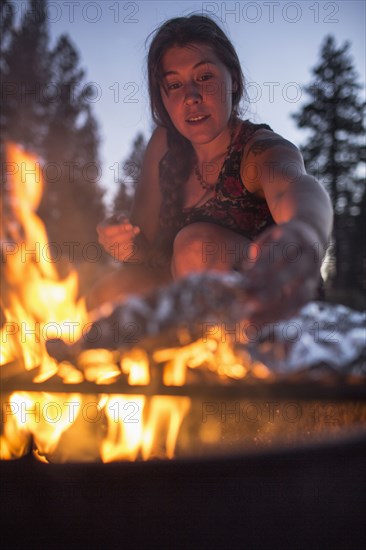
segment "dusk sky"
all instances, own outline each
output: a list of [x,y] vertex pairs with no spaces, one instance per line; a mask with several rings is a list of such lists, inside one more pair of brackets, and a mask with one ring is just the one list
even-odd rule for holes
[[[52,44],[61,33],[67,33],[80,53],[82,67],[86,69],[86,81],[94,84],[93,111],[98,121],[102,140],[100,154],[102,165],[101,184],[108,190],[107,198],[111,198],[116,189],[117,166],[129,153],[134,138],[139,130],[148,138],[152,127],[146,86],[145,41],[149,33],[167,19],[192,13],[210,13],[221,19],[223,28],[231,39],[238,53],[246,79],[250,101],[245,117],[257,122],[266,122],[277,132],[298,145],[306,139],[306,132],[298,130],[289,114],[297,111],[306,98],[303,85],[309,83],[313,66],[318,62],[320,47],[326,34],[334,34],[338,46],[346,40],[351,41],[351,51],[361,84],[365,82],[365,2],[356,0],[331,2],[300,0],[296,2],[282,1],[225,2],[167,1],[141,1],[127,2],[111,0],[99,1],[60,1],[49,1],[48,15]],[[26,2],[18,1],[18,9],[24,9]]]

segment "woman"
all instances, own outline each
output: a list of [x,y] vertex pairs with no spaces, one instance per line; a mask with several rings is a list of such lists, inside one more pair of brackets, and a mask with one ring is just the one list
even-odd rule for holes
[[[252,320],[263,321],[292,314],[296,309],[315,295],[319,280],[320,265],[326,249],[332,226],[332,211],[328,195],[314,178],[306,174],[302,157],[297,148],[265,125],[256,125],[240,118],[239,105],[244,93],[244,81],[238,57],[231,43],[215,22],[208,17],[194,15],[168,20],[157,31],[151,43],[148,56],[148,74],[152,116],[157,126],[148,144],[143,162],[140,180],[130,218],[125,218],[114,225],[101,224],[98,228],[99,239],[107,251],[113,251],[122,262],[130,246],[134,251],[129,260],[144,262],[141,288],[209,269],[224,271],[238,269],[248,272],[253,315]],[[168,260],[165,266],[155,267],[162,257]]]

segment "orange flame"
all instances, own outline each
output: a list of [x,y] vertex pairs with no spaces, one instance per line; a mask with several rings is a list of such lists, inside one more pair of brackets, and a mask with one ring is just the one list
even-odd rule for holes
[[[7,165],[7,180],[6,197],[8,209],[6,223],[6,235],[2,235],[2,254],[6,268],[3,277],[4,287],[0,302],[6,319],[1,331],[1,365],[14,361],[22,361],[27,371],[40,367],[32,382],[42,382],[57,373],[64,383],[79,383],[85,379],[98,385],[112,383],[123,374],[128,376],[128,384],[137,386],[150,384],[149,358],[142,349],[134,349],[124,355],[118,367],[114,353],[102,349],[83,352],[79,358],[79,370],[66,363],[59,364],[47,354],[45,342],[48,338],[58,337],[70,342],[79,338],[88,319],[84,299],[78,299],[78,275],[72,270],[65,280],[60,279],[55,264],[44,251],[48,245],[46,228],[36,213],[43,193],[43,183],[41,166],[38,157],[23,151],[17,144],[10,143],[6,145]],[[157,454],[156,447],[161,445],[161,434],[165,434],[163,455],[172,459],[180,426],[190,404],[189,398],[157,397],[151,398],[147,406],[144,396],[109,395],[100,397],[98,406],[102,415],[101,428],[100,458],[104,461],[146,459]],[[28,452],[32,438],[36,449],[36,456],[43,461],[61,445],[63,434],[81,425],[78,415],[91,422],[84,414],[83,407],[88,406],[79,394],[50,394],[39,392],[14,392],[3,405],[4,421],[0,438],[2,460],[19,457]],[[76,408],[70,418],[70,405]],[[179,379],[175,373],[173,381]]]
[[[2,402],[2,432],[0,436],[0,459],[18,458],[29,451],[32,439],[36,449],[35,456],[46,462],[58,454],[61,461],[77,455],[77,460],[100,460],[104,462],[162,457],[173,458],[181,425],[191,406],[191,400],[187,397],[127,395],[98,395],[90,402],[78,393],[67,393],[67,383],[79,384],[86,380],[95,384],[112,384],[122,376],[126,376],[130,385],[136,387],[151,383],[149,358],[143,349],[135,348],[127,352],[120,358],[119,354],[103,349],[83,351],[78,358],[78,369],[66,362],[59,364],[48,355],[45,344],[46,339],[56,337],[71,342],[81,337],[88,319],[84,298],[78,299],[78,275],[73,270],[64,280],[60,279],[55,264],[44,251],[48,244],[45,226],[35,212],[41,200],[43,189],[42,171],[38,157],[25,152],[17,145],[11,143],[6,146],[8,178],[6,192],[8,211],[6,215],[6,234],[2,235],[2,254],[6,269],[3,278],[1,304],[6,320],[0,332],[1,340],[0,367],[13,361],[22,362],[27,371],[40,367],[33,379],[35,385],[57,374],[65,385],[65,394],[50,394],[42,392],[15,392]],[[242,379],[250,372],[259,378],[269,377],[269,371],[263,364],[251,364],[249,355],[242,351],[238,357],[230,344],[218,329],[208,338],[175,348],[156,350],[152,358],[163,368],[163,385],[168,386],[181,386],[186,383],[189,369],[203,368],[220,378]],[[97,410],[97,418],[90,418],[87,412],[91,407]],[[85,442],[89,450],[75,451]],[[63,445],[74,445],[75,449],[62,450]],[[95,438],[92,447],[90,451],[90,437]]]
[[82,329],[88,319],[84,299],[77,300],[78,288],[78,276],[73,270],[65,280],[60,280],[55,264],[46,252],[48,243],[45,226],[35,211],[39,205],[43,190],[43,182],[41,166],[37,157],[25,152],[16,144],[8,143],[6,147],[8,177],[6,195],[8,209],[6,229],[8,233],[2,237],[2,253],[6,265],[1,300],[6,320],[1,332],[2,351],[1,364],[14,360],[23,360],[25,368],[29,370],[40,366],[38,381],[45,380],[57,371],[57,363],[46,353],[45,342],[48,338],[58,337],[70,342],[80,337]]

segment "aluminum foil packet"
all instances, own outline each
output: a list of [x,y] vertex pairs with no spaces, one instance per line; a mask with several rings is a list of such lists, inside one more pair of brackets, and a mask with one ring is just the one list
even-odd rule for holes
[[[143,297],[135,296],[120,304],[113,303],[105,304],[98,313],[96,324],[101,337],[98,341],[78,342],[74,352],[93,347],[117,348],[124,349],[138,345],[152,351],[162,346],[183,345],[202,337],[202,328],[206,323],[229,326],[236,323],[245,331],[246,323],[247,278],[245,274],[236,272],[226,273],[211,272],[200,274],[195,274],[156,290]],[[234,346],[243,347],[249,352],[253,359],[261,361],[277,374],[287,374],[312,369],[323,373],[327,371],[345,374],[366,375],[365,345],[366,339],[366,314],[341,305],[313,301],[308,303],[292,318],[278,321],[261,326],[254,338],[248,337],[244,340],[234,341]]]

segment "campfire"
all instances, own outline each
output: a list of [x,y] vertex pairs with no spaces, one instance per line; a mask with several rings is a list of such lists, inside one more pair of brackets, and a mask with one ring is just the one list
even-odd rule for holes
[[[364,382],[365,368],[361,352],[364,317],[356,312],[310,304],[296,324],[276,325],[276,330],[253,339],[250,327],[243,317],[246,293],[244,276],[238,273],[194,275],[142,298],[133,297],[123,304],[105,304],[97,311],[88,313],[83,298],[79,296],[77,271],[73,270],[63,279],[59,275],[44,225],[36,212],[44,190],[40,160],[15,144],[7,144],[7,214],[2,243],[3,268],[2,282],[1,377],[2,416],[0,450],[3,461],[20,458],[31,453],[41,462],[96,462],[129,461],[181,457],[231,450],[242,451],[258,444],[271,445],[286,430],[286,438],[296,443],[315,431],[320,438],[331,433],[338,435],[343,426],[365,427],[366,411],[364,404],[343,401],[365,398]],[[300,327],[302,335],[314,315],[324,323],[318,326],[317,348],[313,354],[303,352],[304,341],[293,336],[294,327]],[[324,333],[331,314],[343,336],[341,346],[330,345]],[[324,348],[328,348],[328,362],[324,357]]]

